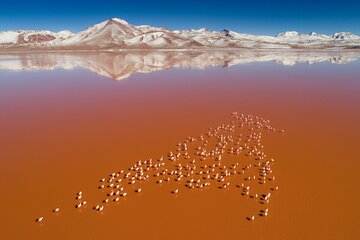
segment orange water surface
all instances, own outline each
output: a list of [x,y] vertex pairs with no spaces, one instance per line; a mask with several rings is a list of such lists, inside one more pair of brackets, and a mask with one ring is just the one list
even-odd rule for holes
[[[360,104],[360,61],[343,64],[320,63],[285,66],[271,62],[244,64],[227,68],[213,67],[201,70],[172,68],[168,70],[150,73],[137,73],[124,80],[116,81],[83,69],[43,71],[0,71],[0,239],[358,239],[360,233],[358,200],[360,196],[359,190]],[[234,111],[268,119],[273,127],[284,130],[284,134],[264,133],[264,151],[276,161],[272,168],[279,190],[273,195],[268,216],[250,221],[246,219],[253,205],[241,197],[241,191],[231,184],[228,190],[212,188],[197,191],[189,190],[179,185],[179,193],[175,195],[169,192],[175,186],[143,183],[141,195],[132,193],[124,199],[100,212],[92,211],[92,206],[103,198],[98,193],[99,179],[121,169],[127,169],[137,161],[164,156],[188,137],[204,134],[208,128],[230,123]],[[89,205],[76,210],[76,194],[81,190]],[[34,221],[40,216],[45,218],[40,224]],[[55,207],[61,208],[59,213],[51,213]]]

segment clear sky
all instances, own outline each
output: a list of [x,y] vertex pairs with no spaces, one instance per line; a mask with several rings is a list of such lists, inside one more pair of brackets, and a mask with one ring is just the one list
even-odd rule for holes
[[210,0],[206,1],[200,0],[155,0],[151,1],[135,0],[45,0],[0,0],[0,30],[21,29],[40,29],[56,31],[67,29],[77,32],[111,17],[121,18],[134,25],[146,24],[167,27],[173,29],[184,29],[205,27],[211,30],[221,30],[225,28],[240,32],[247,33],[273,35],[283,31],[292,30],[307,33],[313,31],[328,34],[341,31],[349,31],[360,35],[360,0],[342,0],[335,3],[323,0],[302,0],[298,1],[290,0],[286,1],[278,0],[250,0],[246,1],[238,0]]

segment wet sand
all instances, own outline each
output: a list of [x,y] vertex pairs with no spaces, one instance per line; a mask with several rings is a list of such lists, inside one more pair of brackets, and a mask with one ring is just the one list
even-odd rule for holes
[[[359,223],[357,205],[359,179],[357,178],[359,137],[360,103],[359,62],[343,65],[297,65],[293,67],[284,67],[269,63],[238,66],[229,69],[213,68],[206,70],[172,70],[147,74],[136,74],[119,83],[83,70],[24,73],[0,73],[1,149],[0,185],[4,194],[1,200],[1,239],[105,239],[109,238],[146,239],[232,239],[236,238],[257,239],[357,239]],[[168,151],[176,152],[177,144],[191,137],[205,136],[208,129],[231,123],[233,112],[248,114],[270,120],[270,124],[277,129],[285,129],[284,133],[263,131],[261,142],[267,157],[275,159],[271,169],[276,180],[267,182],[279,187],[278,191],[263,191],[257,181],[253,187],[258,194],[271,192],[271,202],[266,205],[242,195],[243,188],[235,185],[248,182],[239,175],[229,177],[230,186],[225,189],[218,188],[219,182],[212,180],[211,185],[198,189],[190,189],[185,186],[187,178],[179,182],[156,184],[157,177],[133,185],[126,182],[127,195],[116,202],[103,204],[109,189],[98,189],[101,184],[99,180],[123,169],[126,171],[139,160],[158,160],[162,155],[168,164]],[[258,161],[240,153],[238,161],[241,167]],[[79,191],[83,192],[81,201],[88,201],[85,206],[74,208],[80,200],[75,199]],[[102,212],[91,208],[97,205],[106,205]],[[259,216],[260,211],[268,208],[268,217]],[[34,221],[43,215],[42,223]],[[246,220],[254,215],[255,221]],[[257,168],[250,175],[258,174]],[[194,152],[189,143],[189,152]],[[58,207],[60,212],[51,212]],[[139,187],[142,192],[134,193]],[[225,170],[216,168],[218,173]],[[230,161],[229,155],[224,161]]]

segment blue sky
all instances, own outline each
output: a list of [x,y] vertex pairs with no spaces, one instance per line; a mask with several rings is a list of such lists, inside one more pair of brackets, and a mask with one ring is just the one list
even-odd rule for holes
[[133,0],[116,0],[89,0],[85,1],[65,0],[54,1],[34,0],[1,0],[0,7],[0,30],[21,29],[45,29],[55,31],[66,29],[77,32],[111,17],[122,18],[135,25],[146,24],[167,27],[173,29],[184,29],[205,27],[212,30],[221,30],[225,28],[240,32],[271,35],[288,30],[294,30],[305,33],[312,31],[329,34],[341,31],[349,31],[360,35],[360,0],[344,0],[333,3],[329,1],[304,0],[300,1],[260,0],[237,1],[233,0],[226,1],[178,0],[155,0],[151,1]]

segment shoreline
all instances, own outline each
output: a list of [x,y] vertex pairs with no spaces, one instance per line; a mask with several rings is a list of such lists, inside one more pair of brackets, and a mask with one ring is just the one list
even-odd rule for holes
[[72,53],[95,52],[107,52],[111,53],[124,52],[216,52],[214,51],[221,52],[227,52],[231,51],[242,52],[300,52],[360,52],[360,48],[337,48],[315,49],[303,49],[295,48],[289,49],[281,48],[263,49],[255,48],[257,49],[243,48],[215,48],[193,49],[178,49],[174,48],[170,49],[148,49],[124,48],[122,49],[22,49],[10,50],[0,49],[0,55],[4,54],[19,53]]

